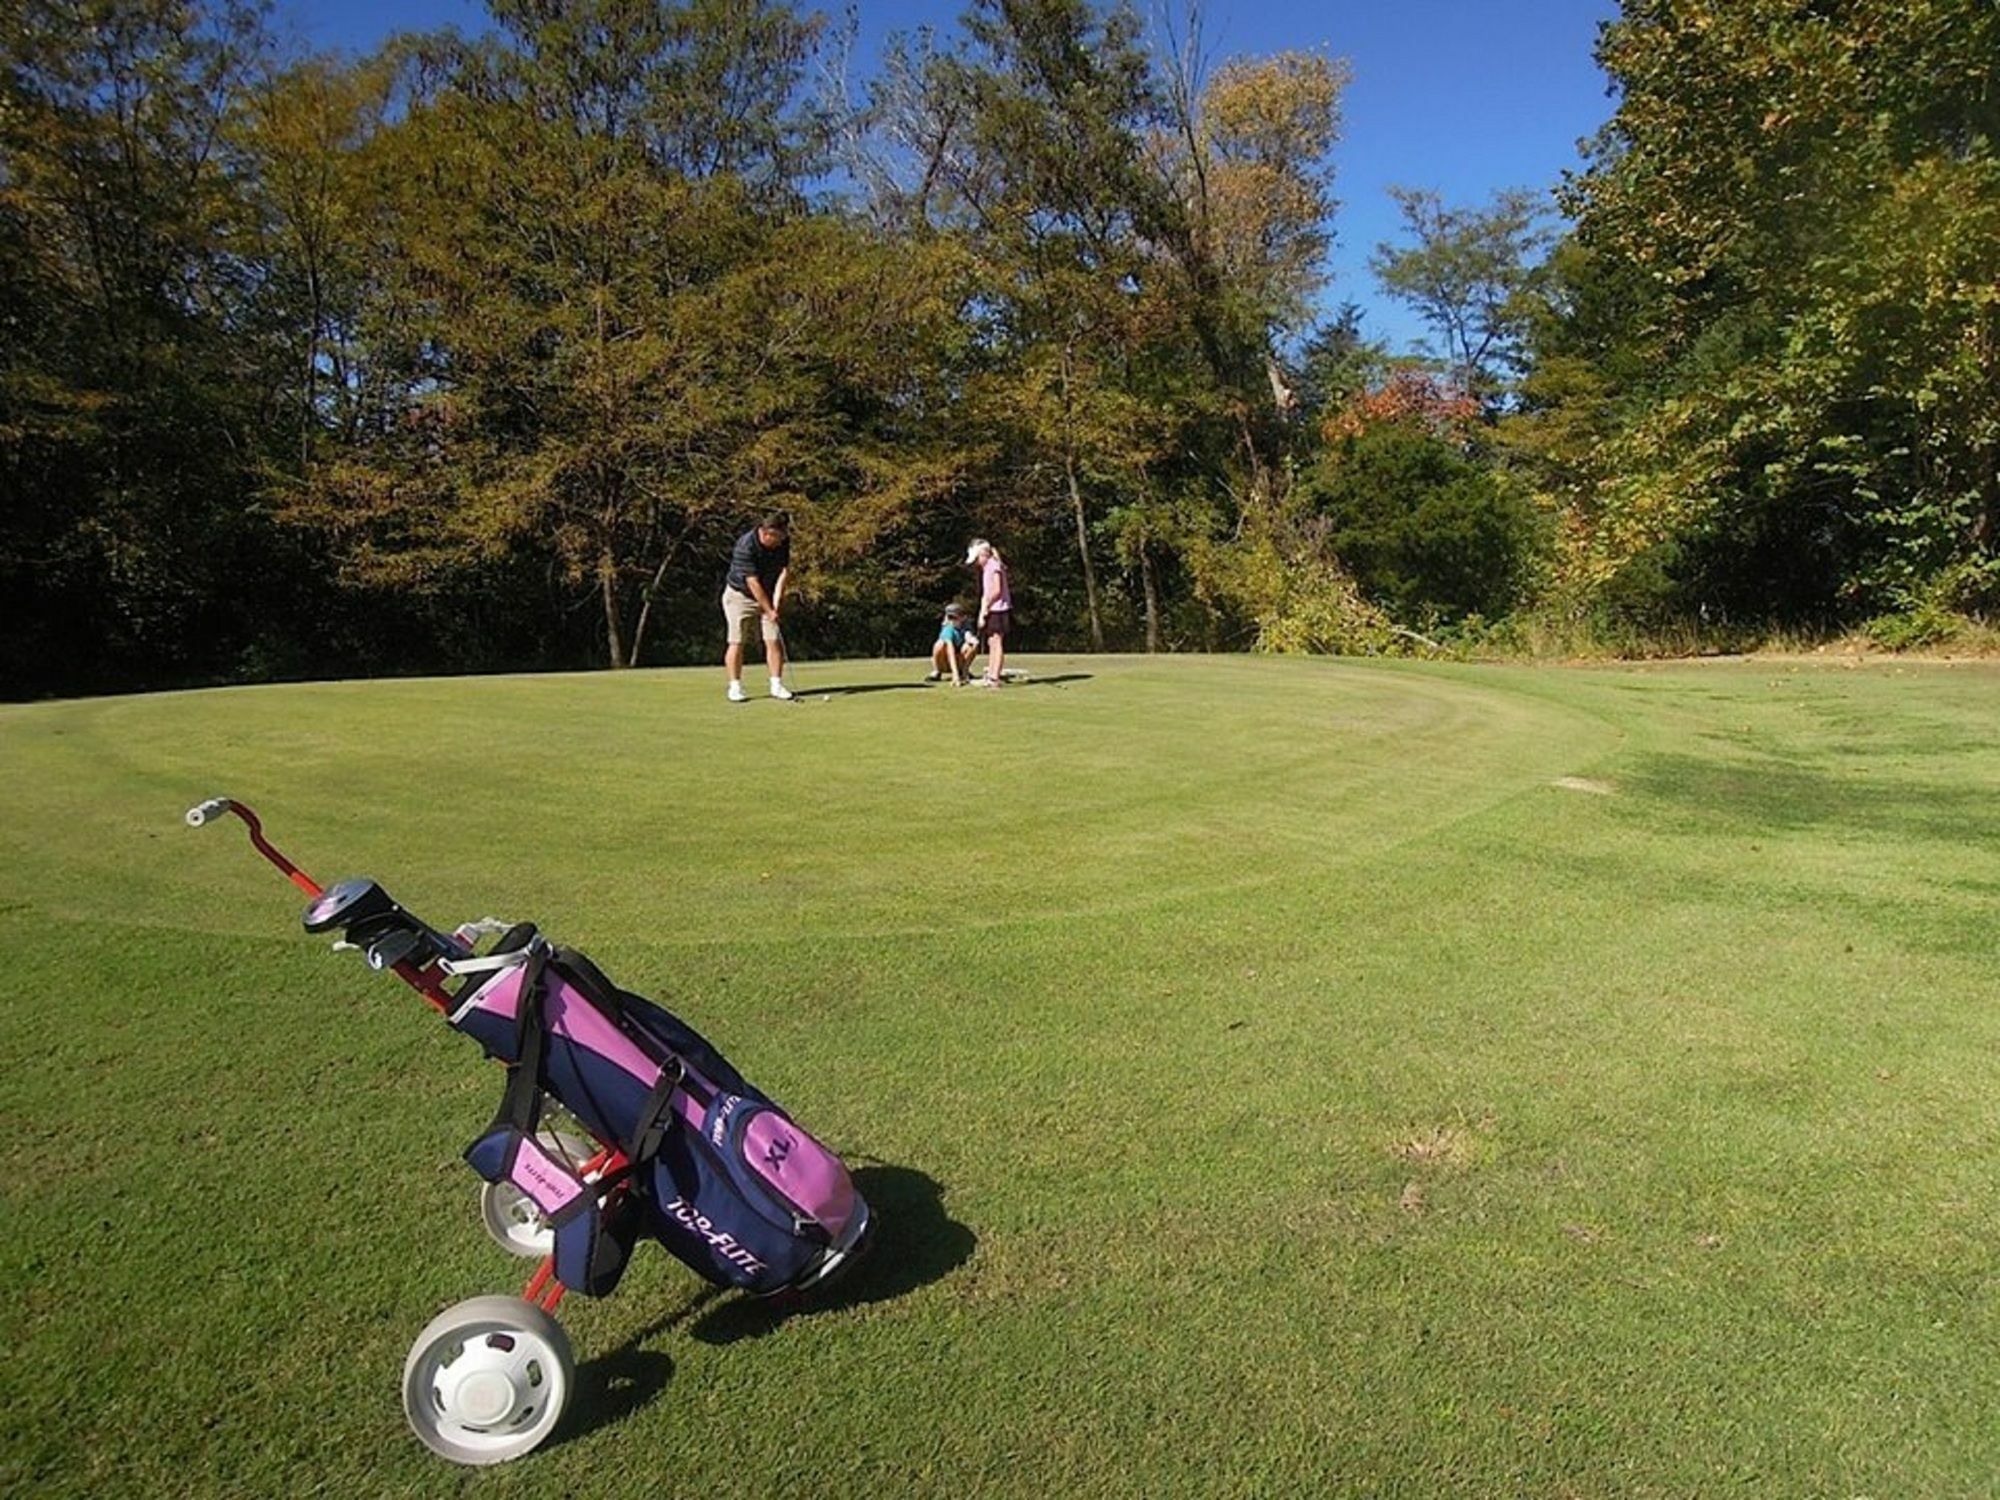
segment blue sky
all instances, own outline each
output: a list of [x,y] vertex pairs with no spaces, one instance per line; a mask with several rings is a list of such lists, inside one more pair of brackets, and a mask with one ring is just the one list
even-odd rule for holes
[[[1437,189],[1453,202],[1480,202],[1502,187],[1550,187],[1577,159],[1577,142],[1604,122],[1612,106],[1591,52],[1598,25],[1616,14],[1616,0],[1298,0],[1213,0],[1203,7],[1203,29],[1215,60],[1292,49],[1318,50],[1350,60],[1354,78],[1345,100],[1345,133],[1337,154],[1339,211],[1329,302],[1358,301],[1369,332],[1401,347],[1422,333],[1409,313],[1380,295],[1366,269],[1375,243],[1395,236],[1399,222],[1386,190],[1392,183]],[[289,0],[280,17],[308,47],[368,50],[394,30],[454,25],[473,32],[486,23],[478,0]],[[863,63],[886,34],[927,24],[947,31],[964,8],[961,0],[858,0]]]

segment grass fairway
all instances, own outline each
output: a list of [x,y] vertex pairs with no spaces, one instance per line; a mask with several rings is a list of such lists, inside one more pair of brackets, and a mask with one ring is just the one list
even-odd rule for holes
[[[1218,659],[1033,660],[1044,681],[999,694],[880,690],[730,708],[715,671],[278,687],[0,709],[0,1148],[6,1163],[0,1259],[0,1488],[24,1495],[1022,1496],[1991,1495],[2000,1483],[2000,735],[2000,669],[1770,663],[1570,671]],[[646,1249],[614,1299],[562,1308],[581,1362],[581,1400],[554,1444],[501,1471],[459,1472],[425,1455],[405,1431],[396,1388],[407,1342],[445,1304],[519,1280],[476,1225],[476,1182],[456,1157],[489,1117],[501,1079],[400,987],[299,933],[296,897],[228,826],[189,833],[180,811],[217,791],[240,797],[321,878],[370,872],[431,921],[527,916],[690,1018],[863,1172],[883,1234],[841,1305],[773,1325]],[[808,666],[807,690],[907,683],[910,667]]]

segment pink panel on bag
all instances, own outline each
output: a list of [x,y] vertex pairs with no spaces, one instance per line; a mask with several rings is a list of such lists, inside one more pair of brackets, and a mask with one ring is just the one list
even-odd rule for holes
[[524,1191],[545,1214],[553,1213],[583,1192],[583,1184],[539,1147],[532,1139],[522,1138],[509,1177],[510,1181]]
[[649,1088],[658,1081],[662,1067],[567,981],[558,978],[545,1003],[550,1033],[587,1048],[640,1080]]
[[[583,995],[558,977],[546,1004],[545,1014],[551,1033],[585,1047],[638,1078],[649,1088],[659,1080],[661,1069],[632,1039],[592,1005]],[[525,965],[503,970],[462,1004],[457,1015],[474,1008],[510,1020],[517,1015],[521,986],[526,974]],[[675,1089],[670,1105],[698,1135],[704,1127],[704,1109],[686,1091]],[[686,1075],[712,1097],[716,1090],[696,1069],[684,1065]]]
[[854,1211],[854,1189],[842,1161],[775,1109],[758,1112],[744,1131],[742,1144],[748,1164],[786,1200],[837,1238],[843,1232]]
[[671,1097],[671,1104],[674,1111],[680,1115],[697,1137],[702,1133],[704,1122],[704,1108],[684,1090],[676,1088]]
[[524,966],[517,965],[496,974],[460,1005],[455,1015],[477,1010],[510,1019],[517,1015],[520,987],[525,974]]
[[[553,976],[553,986],[546,997],[544,1013],[550,1033],[589,1049],[650,1087],[658,1080],[662,1068],[622,1030],[594,1006],[584,995],[559,976]],[[459,1010],[474,1009],[509,1019],[517,1015],[521,987],[526,971],[523,965],[502,972],[468,1000]]]

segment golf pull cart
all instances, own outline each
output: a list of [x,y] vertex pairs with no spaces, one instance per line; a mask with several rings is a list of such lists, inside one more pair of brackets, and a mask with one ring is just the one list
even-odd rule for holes
[[[371,969],[393,974],[508,1068],[507,1088],[495,1118],[465,1155],[482,1178],[480,1221],[501,1249],[538,1262],[518,1296],[474,1296],[439,1313],[412,1344],[403,1372],[403,1404],[410,1426],[426,1448],[455,1463],[486,1466],[519,1457],[542,1443],[559,1425],[575,1384],[575,1357],[554,1312],[569,1290],[600,1297],[615,1288],[637,1237],[653,1238],[712,1284],[764,1296],[816,1287],[857,1259],[871,1237],[872,1217],[839,1158],[798,1126],[698,1033],[662,1007],[617,988],[581,953],[551,945],[533,926],[483,919],[443,933],[410,914],[371,879],[322,886],[269,842],[253,810],[218,797],[185,814],[193,828],[233,815],[246,825],[252,846],[310,899],[302,920],[308,933],[339,933],[335,948],[361,952]],[[565,1117],[543,1122],[553,1104]]]

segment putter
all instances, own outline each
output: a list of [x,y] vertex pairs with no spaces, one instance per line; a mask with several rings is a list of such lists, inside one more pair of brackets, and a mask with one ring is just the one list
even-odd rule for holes
[[[814,698],[802,687],[795,687],[789,681],[786,686],[793,687],[794,697],[790,700],[794,705],[810,701],[825,703],[830,702],[830,696],[822,694]],[[801,659],[793,647],[789,638],[783,638],[786,652],[786,677],[791,677],[793,670],[801,664]]]

